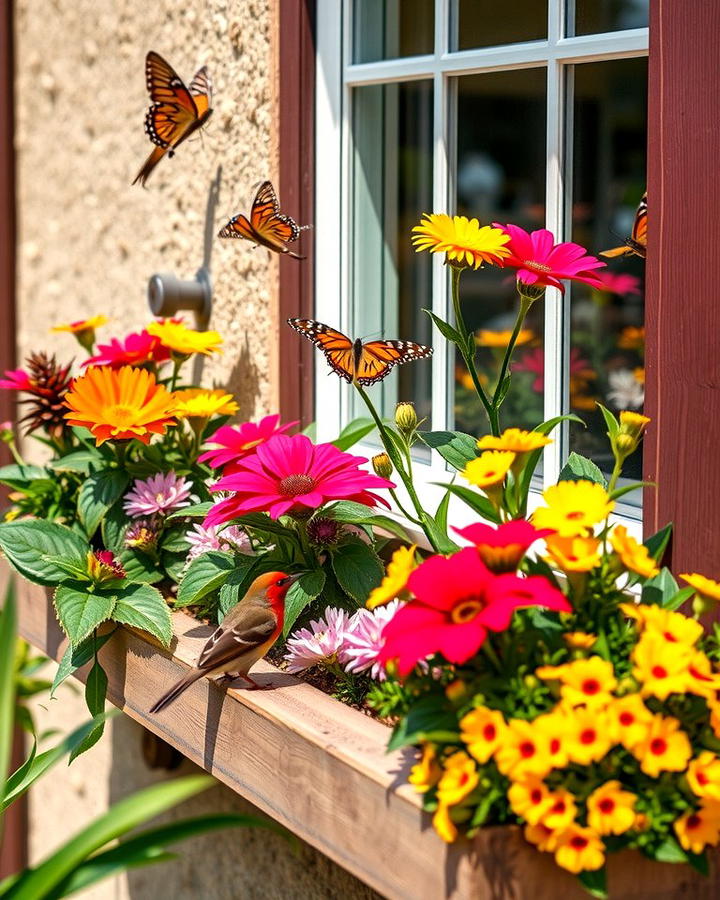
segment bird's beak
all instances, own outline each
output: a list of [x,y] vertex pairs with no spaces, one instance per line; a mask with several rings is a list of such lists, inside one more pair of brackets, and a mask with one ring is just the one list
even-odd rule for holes
[[288,576],[289,581],[291,586],[293,584],[301,578],[306,573],[297,573],[292,575]]

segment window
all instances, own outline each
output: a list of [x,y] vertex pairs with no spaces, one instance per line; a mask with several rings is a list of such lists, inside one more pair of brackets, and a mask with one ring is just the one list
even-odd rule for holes
[[[547,226],[559,239],[579,241],[593,254],[623,242],[645,187],[648,3],[642,0],[507,0],[502,9],[484,0],[321,0],[318,5],[318,61],[316,141],[316,309],[318,317],[356,336],[380,335],[434,343],[432,364],[412,363],[372,390],[375,402],[389,415],[396,399],[412,400],[434,430],[449,428],[480,435],[488,430],[478,400],[468,389],[462,364],[448,356],[446,342],[434,339],[424,307],[449,319],[449,285],[443,261],[413,252],[409,232],[425,210],[476,215],[483,222],[514,222],[530,230]],[[514,385],[503,409],[505,423],[529,425],[571,411],[586,424],[559,428],[544,460],[544,481],[553,484],[569,452],[576,449],[608,471],[610,460],[596,399],[613,409],[643,407],[643,263],[633,257],[610,260],[608,291],[570,287],[564,296],[550,289],[544,303],[533,306],[525,342],[516,352]],[[491,336],[512,327],[518,300],[509,271],[488,268],[462,276],[462,301],[467,324],[477,332],[479,358],[490,380],[498,364]],[[329,437],[352,416],[363,412],[320,363],[317,370],[316,407],[320,435]],[[640,511],[627,503],[621,512],[637,519]],[[641,476],[642,463],[638,457],[628,475]],[[437,465],[419,455],[418,466]]]

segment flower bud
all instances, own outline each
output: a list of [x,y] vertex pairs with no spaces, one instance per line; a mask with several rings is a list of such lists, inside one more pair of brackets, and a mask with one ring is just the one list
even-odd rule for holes
[[104,550],[102,551],[89,551],[86,558],[87,562],[87,573],[91,580],[97,584],[125,578],[126,574],[124,568],[111,551]]
[[382,478],[390,478],[393,472],[393,466],[388,454],[383,452],[372,457],[372,465],[375,473]]
[[14,441],[13,427],[12,422],[9,420],[0,423],[0,441],[6,443],[10,443]]
[[621,411],[619,415],[620,425],[620,433],[625,433],[634,436],[638,442],[643,435],[645,430],[651,419],[641,414],[627,411]]
[[456,679],[445,687],[445,694],[448,700],[452,702],[456,702],[462,699],[466,692],[467,688],[464,682],[460,679]]
[[413,403],[409,402],[401,402],[397,404],[395,415],[395,424],[402,433],[407,435],[412,433],[418,427],[418,418]]
[[519,279],[518,278],[516,284],[519,295],[531,303],[543,298],[546,292],[546,288],[544,285],[532,284],[534,285],[527,284]]
[[139,550],[146,553],[152,553],[156,548],[159,536],[158,530],[152,520],[146,519],[137,519],[126,530],[124,541],[126,547]]
[[624,457],[630,455],[637,448],[637,440],[631,435],[620,431],[616,437],[615,444],[618,454]]
[[327,546],[336,544],[342,532],[342,527],[340,523],[333,519],[325,516],[316,516],[307,523],[307,534],[310,541],[314,544],[323,546]]
[[538,687],[540,683],[539,679],[535,675],[529,674],[524,677],[523,682],[524,686],[529,689],[534,689]]
[[714,598],[698,593],[693,597],[692,606],[694,617],[697,619],[711,612],[715,609],[717,602]]

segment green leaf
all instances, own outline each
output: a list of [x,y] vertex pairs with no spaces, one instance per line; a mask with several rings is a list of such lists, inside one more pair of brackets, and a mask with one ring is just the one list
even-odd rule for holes
[[236,566],[235,558],[233,554],[217,551],[211,551],[201,555],[192,561],[180,583],[175,608],[180,608],[198,603],[202,598],[213,591],[218,590],[227,579]]
[[187,539],[187,528],[181,526],[168,529],[163,536],[161,542],[161,546],[162,550],[170,552],[178,552],[189,553],[190,545]]
[[31,582],[47,586],[56,584],[66,579],[67,574],[55,565],[47,561],[46,557],[59,556],[79,563],[85,560],[89,549],[87,542],[79,535],[63,525],[36,519],[29,519],[0,523],[0,546],[13,566],[26,578]]
[[619,431],[620,427],[617,418],[606,407],[599,403],[596,403],[603,416],[608,430],[608,436],[613,442]]
[[[432,541],[438,552],[445,554],[451,553],[459,549],[458,545],[448,537],[445,529],[441,528],[433,517],[428,513],[424,513],[423,520],[424,527]],[[448,486],[448,492],[452,486]]]
[[89,476],[83,483],[78,500],[78,515],[89,537],[93,535],[111,506],[120,498],[125,491],[129,482],[129,476],[127,472],[119,469],[103,469]]
[[441,333],[446,339],[459,346],[462,344],[462,337],[458,331],[455,328],[428,309],[422,310],[429,315],[433,322]]
[[300,579],[292,585],[286,596],[283,637],[287,636],[298,617],[310,603],[320,595],[325,587],[326,575],[323,570],[316,570],[307,573]]
[[482,517],[492,522],[499,523],[500,519],[496,509],[488,499],[472,488],[452,484],[448,485],[439,484],[452,494],[458,497]]
[[58,618],[64,630],[73,644],[79,644],[99,625],[111,618],[116,603],[113,595],[97,592],[89,592],[88,585],[80,582],[69,581],[58,586],[53,599]]
[[467,463],[478,457],[477,439],[470,435],[461,432],[441,431],[433,432],[419,432],[418,436],[426,445],[440,454],[442,458],[457,470],[464,470]]
[[15,659],[16,623],[15,581],[11,579],[6,590],[4,602],[0,617],[0,800],[5,797],[14,733],[15,701]]
[[88,568],[86,560],[80,562],[60,556],[47,556],[43,558],[76,580],[89,582],[93,580],[88,573]]
[[156,589],[147,584],[138,584],[130,583],[112,593],[115,604],[112,615],[113,620],[145,631],[157,638],[165,647],[169,646],[172,636],[172,622],[169,609],[162,594]]
[[165,522],[168,522],[184,518],[205,518],[214,504],[211,500],[178,509],[166,516]]
[[688,862],[688,856],[677,841],[669,835],[665,840],[655,851],[653,858],[659,862],[674,863],[683,863]]
[[679,589],[678,585],[668,568],[662,568],[659,574],[645,582],[642,589],[641,600],[642,604],[652,604],[675,610],[685,602],[694,593],[692,588]]
[[450,491],[446,491],[435,513],[434,520],[441,532],[447,536],[449,503],[452,495]]
[[664,554],[672,534],[673,526],[671,522],[663,528],[646,539],[643,543],[647,549],[651,557],[660,563]]
[[[543,452],[543,447],[529,453],[520,475],[520,492],[522,500],[518,512],[522,517],[527,513],[527,501],[530,485],[536,468]],[[549,435],[555,427],[564,421],[570,421],[581,424],[585,428],[584,421],[574,414],[566,414],[557,416],[543,422],[534,428],[534,431],[544,435]]]
[[654,482],[646,482],[635,482],[616,489],[609,494],[610,500],[616,500],[628,493],[647,487],[654,487],[656,486]]
[[577,453],[573,452],[569,455],[567,462],[560,472],[557,482],[564,481],[575,481],[584,480],[601,485],[603,488],[607,488],[607,482],[601,471],[595,463]]
[[379,585],[384,573],[383,565],[373,549],[361,540],[344,543],[332,554],[332,567],[339,584],[344,591],[356,601],[364,603],[372,590]]
[[577,877],[584,888],[594,897],[604,900],[608,897],[607,878],[607,872],[605,866],[593,871],[586,870],[579,873]]
[[45,468],[33,465],[26,465],[13,464],[0,467],[0,483],[7,485],[15,489],[21,489],[33,481],[48,481],[52,480],[52,473],[48,472]]
[[123,551],[119,555],[119,560],[123,566],[128,580],[135,583],[143,583],[152,584],[160,581],[164,578],[164,573],[157,563],[149,556],[139,551],[128,549]]
[[180,582],[184,574],[187,563],[187,554],[179,554],[162,552],[161,557],[161,564],[169,579],[176,583]]
[[498,407],[502,404],[509,390],[511,383],[512,377],[509,372],[505,377],[501,386],[498,397],[496,403]]
[[362,504],[351,501],[340,501],[324,512],[335,520],[347,524],[352,524],[380,528],[404,540],[408,539],[406,530],[396,521],[388,516],[377,514],[370,508]]
[[52,699],[60,685],[77,670],[88,663],[101,648],[114,635],[115,629],[94,639],[92,635],[76,645],[70,643],[65,651],[57,669],[50,693],[50,698]]
[[119,553],[125,549],[124,538],[125,532],[130,522],[120,503],[115,503],[108,511],[105,515],[101,523],[101,531],[104,547],[113,551]]
[[394,730],[387,747],[388,753],[406,746],[419,743],[429,734],[433,732],[443,731],[448,733],[450,741],[459,740],[457,715],[446,707],[444,698],[437,695],[428,695],[414,702],[406,716],[402,718]]
[[[89,712],[94,716],[99,716],[104,712],[107,693],[108,681],[106,673],[97,660],[96,660],[88,675],[85,688],[85,697]],[[102,718],[87,735],[71,752],[69,759],[69,764],[97,743],[103,735],[105,722]]]
[[234,523],[245,529],[249,529],[263,533],[283,536],[296,540],[296,533],[278,522],[272,519],[266,513],[249,513],[235,519]]
[[371,433],[376,427],[373,419],[365,417],[361,417],[353,420],[344,427],[340,434],[332,443],[336,447],[341,451],[345,451]]
[[57,471],[67,471],[76,472],[82,474],[89,474],[92,465],[96,466],[102,463],[103,459],[94,449],[86,448],[75,451],[67,455],[54,460],[48,463],[48,468]]

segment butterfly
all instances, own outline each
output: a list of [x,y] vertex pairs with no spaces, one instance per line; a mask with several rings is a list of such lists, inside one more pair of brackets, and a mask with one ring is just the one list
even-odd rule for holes
[[352,340],[345,335],[329,326],[311,319],[291,318],[286,321],[290,326],[314,343],[324,354],[333,371],[349,383],[356,382],[362,385],[371,385],[383,380],[395,365],[399,365],[418,359],[430,357],[433,352],[432,348],[409,341],[386,341],[380,340],[363,343],[361,339]]
[[287,245],[297,239],[306,226],[301,227],[290,217],[280,213],[277,195],[270,181],[264,181],[258,189],[251,208],[250,219],[241,214],[236,215],[218,233],[219,238],[240,238],[245,239],[279,253],[288,254],[297,260],[305,258],[291,251]]
[[645,192],[636,211],[631,236],[625,240],[623,245],[601,252],[600,255],[609,258],[624,256],[636,255],[644,259],[646,255],[647,241],[647,192]]
[[146,83],[152,101],[145,118],[145,130],[149,138],[156,146],[146,160],[132,184],[139,182],[144,186],[149,176],[162,157],[166,154],[171,158],[179,145],[194,132],[205,124],[211,115],[211,82],[206,66],[200,69],[187,87],[169,64],[157,53],[150,51],[146,58]]

